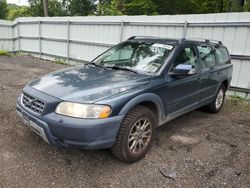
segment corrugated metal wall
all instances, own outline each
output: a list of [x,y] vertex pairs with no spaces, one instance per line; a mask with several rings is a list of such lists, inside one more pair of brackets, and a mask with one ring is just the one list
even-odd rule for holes
[[46,59],[62,58],[69,62],[78,60],[89,61],[102,52],[111,46],[132,36],[136,35],[157,36],[171,38],[180,38],[184,36],[188,38],[204,38],[218,40],[222,41],[228,48],[232,57],[232,62],[234,65],[233,78],[231,86],[245,89],[249,91],[250,87],[250,13],[223,13],[221,14],[180,15],[170,16],[113,16],[97,17],[93,16],[87,17],[53,17],[45,18],[41,17],[25,18],[20,18],[12,22],[0,21],[0,49],[5,49],[9,51],[22,51],[35,54],[37,56]]
[[1,20],[0,21],[0,49],[9,50],[7,51],[12,51],[13,49],[13,37],[12,22]]

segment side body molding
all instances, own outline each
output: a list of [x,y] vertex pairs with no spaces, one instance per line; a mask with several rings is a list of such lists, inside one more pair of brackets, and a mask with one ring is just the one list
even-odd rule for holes
[[119,114],[120,115],[126,115],[130,109],[137,105],[138,104],[144,102],[152,102],[157,105],[157,109],[158,115],[157,113],[158,119],[158,126],[161,125],[165,118],[165,112],[162,100],[161,99],[158,95],[151,93],[146,93],[137,96],[129,101],[121,110]]

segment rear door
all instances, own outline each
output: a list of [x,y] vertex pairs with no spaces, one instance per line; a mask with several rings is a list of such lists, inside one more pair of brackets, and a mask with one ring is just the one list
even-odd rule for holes
[[220,45],[216,45],[215,48],[216,53],[217,57],[217,65],[216,69],[220,70],[219,76],[219,80],[221,81],[228,80],[229,82],[228,86],[229,86],[232,76],[232,66],[230,56],[227,49],[224,46]]
[[207,44],[200,44],[196,47],[199,53],[200,67],[201,65],[200,74],[201,89],[200,98],[200,102],[204,102],[209,101],[213,98],[216,93],[216,92],[220,77],[220,71],[218,68],[216,60],[215,51],[214,47]]

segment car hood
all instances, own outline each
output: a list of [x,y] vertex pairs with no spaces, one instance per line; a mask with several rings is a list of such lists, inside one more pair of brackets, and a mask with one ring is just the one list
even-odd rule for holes
[[97,101],[111,96],[146,84],[150,82],[150,76],[138,74],[131,72],[120,70],[116,70],[108,69],[89,64],[90,65],[82,65],[77,67],[73,67],[57,71],[36,79],[28,85],[40,91],[63,100],[79,102],[93,103]]

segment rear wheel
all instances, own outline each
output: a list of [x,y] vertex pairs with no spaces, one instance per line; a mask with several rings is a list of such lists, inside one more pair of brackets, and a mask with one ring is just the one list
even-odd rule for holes
[[123,161],[131,163],[138,161],[144,157],[148,151],[151,145],[155,131],[156,119],[152,111],[147,108],[143,106],[136,106],[127,114],[122,123],[119,130],[116,143],[111,149],[112,152],[115,157]]
[[205,106],[205,110],[212,113],[218,113],[221,109],[223,105],[224,102],[226,89],[224,85],[221,85],[219,89],[216,94],[215,98],[213,100],[209,105]]

